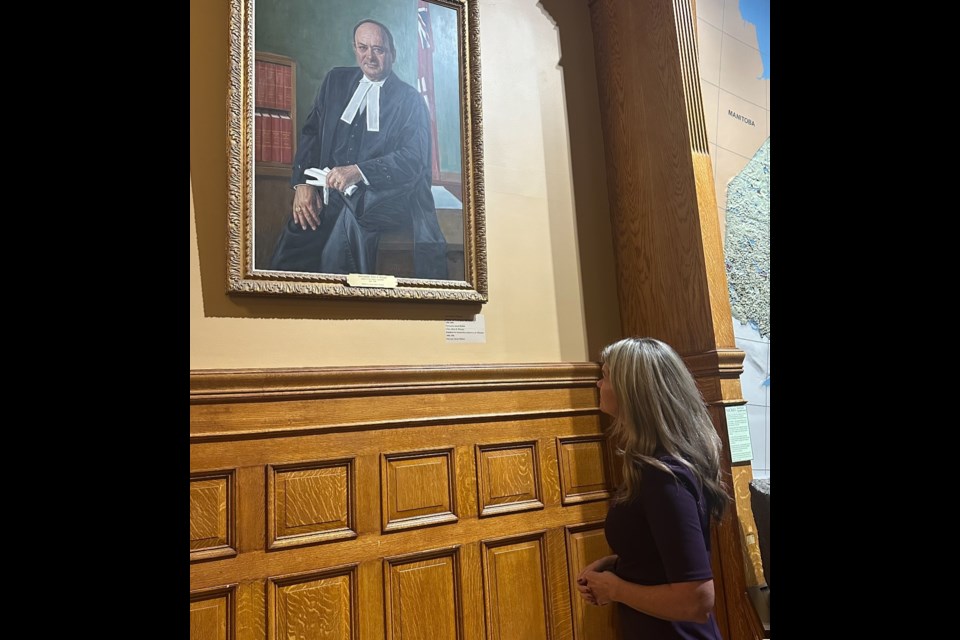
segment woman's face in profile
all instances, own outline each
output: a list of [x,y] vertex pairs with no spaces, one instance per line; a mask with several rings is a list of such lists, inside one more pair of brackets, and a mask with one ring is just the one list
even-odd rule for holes
[[597,382],[600,392],[599,408],[601,412],[605,413],[613,417],[617,417],[618,408],[618,404],[612,383],[609,379],[609,369],[607,363],[602,366],[602,378]]

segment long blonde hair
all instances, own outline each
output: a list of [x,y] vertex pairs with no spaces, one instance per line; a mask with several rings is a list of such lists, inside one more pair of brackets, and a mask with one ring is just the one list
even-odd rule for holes
[[618,406],[618,415],[613,419],[610,434],[622,458],[623,484],[616,500],[624,502],[635,497],[639,489],[643,465],[651,465],[672,474],[671,470],[653,456],[658,446],[687,466],[700,481],[711,512],[718,520],[731,500],[722,480],[720,467],[722,443],[711,421],[705,404],[694,379],[678,354],[668,344],[652,338],[625,338],[604,348],[601,353],[601,362],[607,365],[609,380],[613,387]]

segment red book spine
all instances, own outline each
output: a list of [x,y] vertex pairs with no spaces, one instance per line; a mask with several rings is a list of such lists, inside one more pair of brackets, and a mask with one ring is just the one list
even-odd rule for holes
[[291,80],[290,76],[291,68],[285,65],[280,68],[282,81],[281,82],[281,108],[287,111],[290,111],[291,105],[290,90],[291,92]]
[[292,119],[288,116],[281,116],[281,162],[288,164],[292,164]]
[[268,108],[277,108],[277,80],[276,65],[271,63],[265,63],[265,87],[264,106]]
[[271,118],[269,113],[262,113],[263,125],[263,131],[262,156],[264,162],[270,162],[273,160],[272,155],[272,137]]
[[282,162],[282,138],[281,119],[279,115],[271,114],[272,130],[272,161],[277,162]]

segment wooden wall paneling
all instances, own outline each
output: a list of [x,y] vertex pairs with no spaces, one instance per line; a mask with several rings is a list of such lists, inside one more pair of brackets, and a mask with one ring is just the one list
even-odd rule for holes
[[463,636],[462,590],[460,585],[459,546],[449,548],[425,551],[401,557],[385,558],[383,562],[385,604],[386,640],[461,640]]
[[[232,440],[246,438],[370,429],[379,425],[388,428],[460,422],[470,419],[496,421],[545,415],[597,415],[595,363],[574,363],[570,364],[419,368],[344,368],[276,370],[208,370],[191,372],[191,442]],[[497,404],[489,402],[495,392]]]
[[457,439],[455,466],[455,483],[457,514],[460,521],[467,519],[474,521],[478,518],[480,506],[478,495],[479,491],[477,481],[478,471],[475,453],[476,441],[472,438],[464,438],[462,433]]
[[[569,443],[572,486],[609,485],[597,403],[598,366],[503,367],[488,381],[473,370],[419,372],[430,384],[436,419],[391,422],[398,401],[424,395],[415,377],[385,369],[384,379],[398,384],[350,386],[359,377],[348,371],[332,378],[325,369],[312,378],[297,371],[258,375],[264,385],[237,394],[238,378],[249,379],[252,372],[219,372],[220,386],[204,373],[191,379],[200,381],[191,409],[190,479],[207,482],[204,513],[219,513],[220,505],[234,501],[237,554],[191,563],[191,593],[223,593],[224,584],[238,585],[225,600],[197,607],[198,633],[212,634],[228,611],[236,610],[232,628],[241,640],[287,637],[341,637],[380,640],[388,636],[416,637],[427,632],[415,607],[404,609],[402,593],[422,591],[456,606],[457,623],[431,618],[430,634],[475,640],[533,631],[534,637],[572,638],[573,622],[566,526],[603,520],[608,503],[604,500],[562,502],[559,452]],[[340,399],[360,397],[367,410],[347,429],[325,428],[341,418],[328,409]],[[280,417],[291,404],[299,412],[307,406],[302,429],[288,430]],[[524,611],[519,621],[501,617],[489,602],[503,594],[503,615]],[[488,408],[512,406],[512,410],[491,414]],[[291,392],[298,384],[311,390],[309,394]],[[507,400],[515,394],[527,395],[523,401]]]
[[568,573],[567,580],[571,594],[572,610],[572,639],[577,640],[605,640],[616,637],[618,632],[617,606],[596,607],[588,604],[580,597],[576,587],[576,579],[582,569],[595,560],[613,554],[605,538],[603,521],[572,525],[565,527],[565,539],[568,563]]
[[266,519],[266,502],[265,469],[264,465],[248,465],[237,468],[237,497],[238,544],[240,554],[252,551],[265,548]]
[[568,581],[569,569],[567,560],[565,534],[564,527],[552,527],[545,532],[545,541],[547,570],[548,598],[552,634],[551,638],[572,638],[572,629],[571,602],[574,597],[579,598],[575,591],[570,590]]
[[222,582],[224,577],[235,577],[239,580],[253,580],[268,574],[288,574],[305,571],[315,568],[333,566],[341,562],[359,563],[372,558],[406,554],[455,542],[464,544],[483,539],[488,536],[562,527],[572,522],[605,518],[607,505],[602,502],[485,519],[459,522],[455,524],[394,532],[384,535],[359,536],[357,540],[300,547],[295,550],[259,551],[243,554],[233,562],[218,562],[196,563],[191,568],[191,586],[197,589]]
[[282,638],[328,638],[332,640],[359,640],[359,612],[357,564],[350,564],[297,574],[271,577],[267,582],[267,637],[271,640],[278,640]]
[[461,546],[461,586],[463,596],[461,606],[463,621],[464,640],[486,640],[488,637],[485,616],[485,608],[481,548],[482,544],[478,541],[465,544]]
[[736,505],[743,543],[744,557],[747,585],[749,587],[765,584],[765,580],[756,524],[751,505],[750,484],[753,479],[751,463],[742,463],[732,466],[732,485],[731,490],[736,498]]
[[358,535],[355,529],[355,497],[354,462],[353,458],[334,460],[326,460],[290,465],[266,465],[266,499],[267,548],[272,549],[354,538]]
[[607,456],[606,440],[601,434],[583,437],[557,437],[557,443],[562,505],[610,499],[611,495],[609,464]]
[[382,519],[384,532],[457,522],[456,495],[454,484],[455,472],[454,468],[455,458],[454,449],[450,449],[383,454],[381,468]]
[[371,554],[370,558],[360,563],[358,570],[359,594],[359,613],[360,636],[361,640],[383,640],[388,636],[385,626],[384,605],[386,598],[384,587],[384,573],[382,559]]
[[237,552],[236,545],[236,519],[237,515],[236,502],[235,473],[233,469],[214,471],[192,474],[190,481],[190,560],[197,561],[236,556]]
[[267,597],[266,592],[266,581],[258,579],[239,583],[236,591],[237,595],[236,624],[237,631],[236,640],[263,640],[267,637],[266,608]]
[[527,640],[549,640],[556,637],[552,630],[551,615],[544,530],[513,537],[482,541],[482,562],[484,581],[485,616],[488,636],[491,640],[509,640],[520,638]]
[[[515,418],[555,415],[565,416],[575,412],[585,415],[595,413],[595,390],[583,388],[572,389],[518,390],[503,394],[503,404],[493,410],[488,406],[489,392],[453,392],[444,394],[428,393],[384,397],[386,406],[372,409],[369,397],[341,397],[326,399],[322,402],[312,399],[267,401],[258,403],[198,404],[192,407],[191,442],[235,440],[239,438],[353,431],[379,426],[386,428],[414,427],[426,424],[441,424],[462,421],[466,418],[493,421]],[[376,416],[375,422],[371,421],[372,411]]]
[[[354,447],[356,466],[355,474],[357,483],[356,492],[356,505],[357,533],[361,536],[381,533],[382,527],[381,491],[381,452],[379,448],[362,449],[358,447]],[[357,438],[347,440],[358,445]],[[320,438],[307,440],[323,441]]]
[[234,606],[236,584],[192,591],[190,597],[190,640],[233,640],[235,636],[235,615]]
[[476,449],[476,459],[479,513],[480,517],[543,508],[544,504],[541,498],[540,463],[537,441],[491,444],[477,444]]
[[[476,390],[487,396],[501,391],[595,389],[598,366],[593,362],[565,363],[544,364],[449,365],[431,366],[290,368],[286,369],[212,369],[192,370],[190,374],[191,406],[211,404],[224,408],[233,402],[260,402],[272,399],[293,400],[298,398],[381,397],[424,393],[442,396],[436,400],[442,404],[444,394]],[[484,413],[482,405],[473,405],[474,413]],[[377,407],[377,414],[389,411],[388,407]],[[457,399],[454,404],[462,406],[468,403]]]
[[[568,432],[573,424],[560,425],[551,433],[545,434],[538,439],[538,447],[541,458],[541,466],[542,499],[546,509],[554,509],[562,505],[562,489],[560,475],[560,460],[558,456],[558,449],[556,439],[558,433]],[[588,429],[586,433],[595,432],[596,428]]]

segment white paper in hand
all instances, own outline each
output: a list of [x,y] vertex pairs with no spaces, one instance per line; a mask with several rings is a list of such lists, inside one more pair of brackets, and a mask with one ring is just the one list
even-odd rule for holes
[[[304,174],[313,178],[306,180],[306,184],[323,187],[323,201],[325,205],[329,203],[329,189],[326,183],[326,177],[330,171],[329,166],[322,169],[316,168],[309,168],[304,170]],[[352,196],[358,189],[357,185],[352,185],[343,192],[348,196]]]

